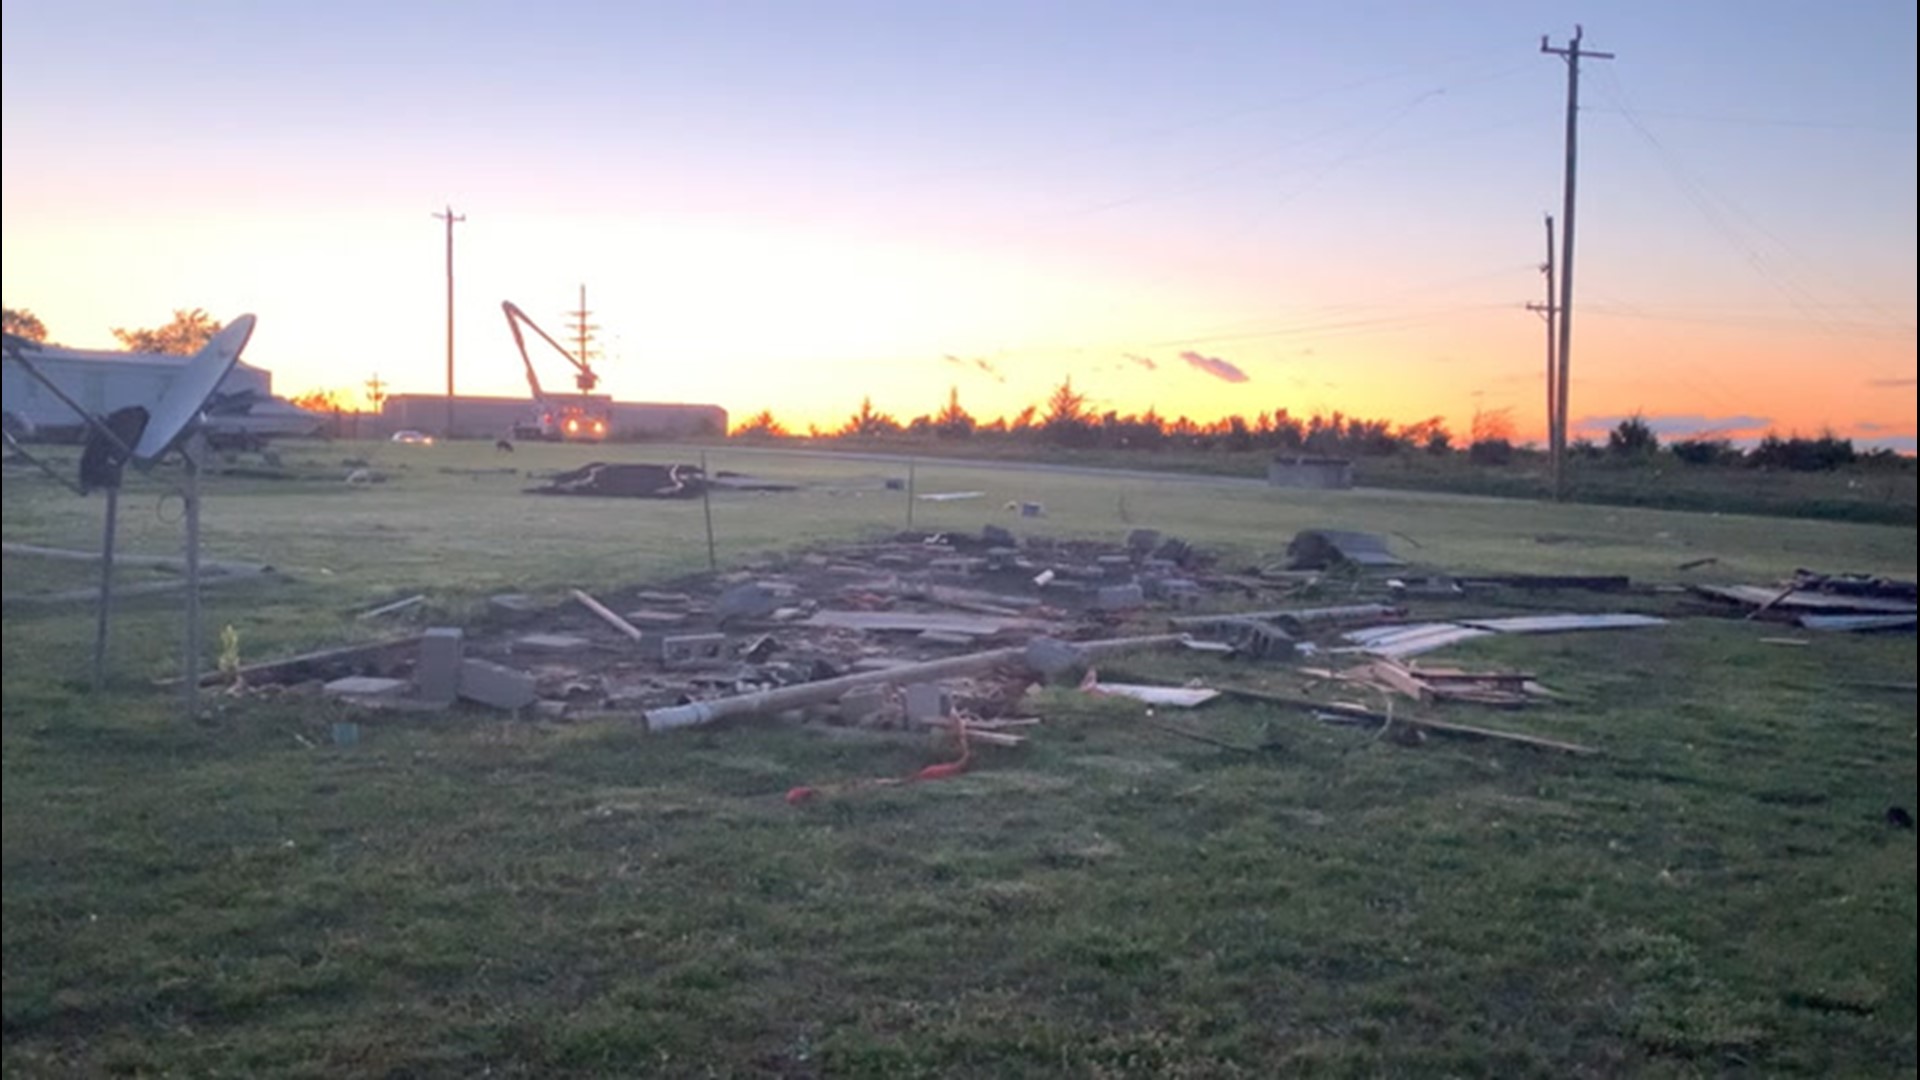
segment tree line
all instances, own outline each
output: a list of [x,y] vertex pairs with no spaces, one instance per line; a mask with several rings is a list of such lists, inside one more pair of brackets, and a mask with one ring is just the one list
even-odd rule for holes
[[[729,437],[745,441],[796,439],[843,442],[906,441],[931,442],[982,441],[1088,450],[1147,451],[1179,448],[1206,451],[1251,452],[1353,458],[1416,454],[1444,457],[1461,452],[1474,465],[1500,466],[1537,451],[1516,442],[1510,409],[1481,410],[1475,413],[1464,447],[1440,415],[1408,424],[1349,415],[1339,411],[1298,416],[1285,407],[1205,421],[1162,416],[1152,407],[1141,413],[1094,410],[1068,377],[1041,404],[1028,405],[1011,416],[982,422],[962,407],[956,388],[950,388],[944,407],[903,421],[874,407],[869,397],[839,426],[792,431],[769,410],[761,410],[733,428]],[[1580,438],[1569,447],[1575,458],[1633,463],[1666,456],[1690,466],[1738,465],[1796,471],[1829,470],[1859,463],[1912,464],[1891,450],[1859,451],[1850,440],[1826,431],[1816,437],[1770,433],[1757,444],[1744,450],[1727,438],[1693,437],[1664,444],[1642,415],[1622,420],[1602,442]]]

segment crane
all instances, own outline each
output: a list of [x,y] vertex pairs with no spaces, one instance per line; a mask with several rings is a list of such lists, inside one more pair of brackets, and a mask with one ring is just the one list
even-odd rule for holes
[[[601,441],[610,431],[610,409],[605,398],[593,394],[600,378],[585,360],[584,349],[578,357],[566,350],[511,301],[502,301],[502,308],[523,363],[537,412],[533,421],[515,426],[514,437],[563,441]],[[551,398],[543,389],[528,351],[522,323],[564,357],[575,370],[574,381],[579,395]]]

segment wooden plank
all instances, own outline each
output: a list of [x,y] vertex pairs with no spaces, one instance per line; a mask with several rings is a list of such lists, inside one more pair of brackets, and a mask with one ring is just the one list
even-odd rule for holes
[[607,608],[586,592],[579,589],[570,590],[573,598],[615,629],[635,642],[641,642],[644,638],[644,634],[619,615]]
[[1361,669],[1363,673],[1393,691],[1422,702],[1430,702],[1434,697],[1434,689],[1423,682],[1414,674],[1396,664],[1385,662],[1378,662]]
[[1399,718],[1403,722],[1434,732],[1507,742],[1581,756],[1597,755],[1600,751],[1591,747],[1535,736],[1481,727],[1427,719]]
[[1599,754],[1596,748],[1534,736],[1474,726],[1406,716],[1390,716],[1366,708],[1345,703],[1319,701],[1314,699],[1227,686],[1221,686],[1221,692],[1241,699],[1300,708],[1355,720],[1370,720],[1382,723],[1397,722],[1439,733],[1507,742],[1582,756]]

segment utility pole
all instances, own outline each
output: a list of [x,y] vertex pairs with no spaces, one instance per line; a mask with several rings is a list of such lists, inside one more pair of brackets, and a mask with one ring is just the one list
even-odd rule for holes
[[1546,327],[1546,420],[1548,431],[1550,459],[1555,476],[1559,474],[1561,456],[1563,449],[1558,421],[1559,409],[1557,394],[1556,347],[1556,315],[1558,308],[1555,298],[1555,251],[1553,217],[1545,214],[1546,244],[1546,260],[1541,266],[1546,284],[1546,299],[1544,303],[1528,303],[1526,309],[1543,314]]
[[1613,59],[1615,54],[1581,50],[1583,28],[1577,23],[1574,34],[1565,48],[1551,47],[1547,36],[1542,35],[1541,52],[1563,56],[1568,70],[1565,148],[1565,169],[1560,269],[1560,296],[1558,313],[1558,366],[1556,411],[1557,443],[1561,452],[1555,459],[1553,473],[1553,494],[1556,502],[1564,497],[1564,461],[1567,439],[1573,290],[1579,65],[1582,58]]
[[593,390],[593,380],[586,374],[591,371],[591,358],[596,351],[592,348],[595,331],[601,327],[588,321],[592,312],[586,307],[584,283],[579,288],[579,308],[567,313],[572,319],[572,334],[575,346],[575,356],[579,370],[575,381],[583,393]]
[[453,436],[455,384],[454,367],[454,225],[467,219],[464,215],[456,215],[449,204],[443,213],[435,213],[433,217],[446,221],[446,276],[447,296],[446,329],[447,352],[446,359],[447,386],[446,399],[446,438]]

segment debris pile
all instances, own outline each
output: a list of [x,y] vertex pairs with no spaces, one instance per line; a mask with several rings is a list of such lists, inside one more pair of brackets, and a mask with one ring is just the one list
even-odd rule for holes
[[[1433,709],[1516,709],[1556,697],[1529,672],[1425,665],[1413,657],[1483,636],[1658,628],[1668,619],[1639,612],[1580,612],[1409,620],[1411,603],[1445,611],[1488,589],[1635,592],[1625,577],[1406,574],[1368,578],[1367,571],[1404,565],[1377,535],[1315,529],[1293,540],[1289,569],[1223,569],[1215,556],[1153,529],[1135,529],[1118,543],[1025,536],[991,523],[976,533],[905,532],[880,540],[770,557],[738,570],[594,595],[574,589],[571,603],[547,608],[517,594],[493,597],[482,629],[434,628],[422,634],[212,674],[249,686],[297,683],[370,709],[443,709],[458,701],[554,719],[617,718],[640,721],[652,732],[767,716],[850,728],[939,733],[959,747],[959,757],[892,784],[944,777],[967,768],[976,746],[1020,746],[1042,722],[1027,691],[1044,681],[1141,703],[1147,724],[1245,753],[1259,750],[1151,719],[1155,709],[1198,707],[1221,696],[1306,710],[1331,723],[1369,725],[1404,742],[1441,734],[1585,755],[1594,747],[1434,717]],[[1802,571],[1782,587],[1693,585],[1693,591],[1768,617],[1913,619],[1912,584]],[[1265,687],[1217,685],[1160,686],[1100,678],[1096,665],[1126,651],[1175,647],[1244,664]],[[577,485],[705,482],[697,471],[644,474],[591,465],[566,482]],[[1348,604],[1308,603],[1322,576],[1302,565],[1327,566]],[[419,612],[426,599],[416,593],[363,612],[369,620]],[[1362,701],[1338,700],[1341,688],[1361,692]],[[1271,689],[1277,679],[1303,689]]]
[[578,468],[552,475],[544,486],[527,489],[529,493],[556,495],[585,495],[668,499],[697,497],[705,490],[706,478],[699,468],[691,465],[619,464],[593,462]]
[[1916,583],[1860,574],[1825,574],[1799,568],[1790,579],[1773,586],[1691,584],[1692,591],[1711,600],[1736,604],[1746,609],[1746,618],[1793,621],[1807,629],[1848,632],[1910,630],[1916,627]]

